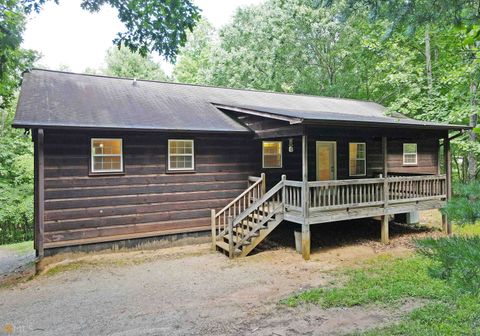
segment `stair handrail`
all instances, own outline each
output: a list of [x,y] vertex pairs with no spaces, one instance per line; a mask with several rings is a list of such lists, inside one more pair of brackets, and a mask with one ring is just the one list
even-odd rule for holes
[[[234,204],[256,187],[261,184],[265,185],[264,184],[265,180],[265,173],[262,173],[260,177],[252,184],[246,189],[238,196],[215,214],[215,218],[217,218],[221,215],[227,210]],[[262,185],[261,192],[262,193],[264,193],[265,189]],[[249,176],[249,180],[250,182],[250,178]]]
[[[243,244],[251,235],[256,233],[266,223],[277,214],[283,212],[284,208],[283,202],[284,195],[283,191],[285,186],[285,177],[282,175],[282,180],[235,218],[229,218],[228,232],[229,238],[229,255],[233,257],[234,250],[239,249]],[[245,220],[249,215],[257,213],[258,216],[258,211],[263,210],[263,215],[265,215],[265,205],[268,209],[268,214],[253,227],[247,230],[246,235],[242,225],[240,232],[236,231],[234,234],[233,230],[235,228]],[[237,237],[236,241],[233,243],[233,235]],[[275,202],[278,203],[275,208]],[[269,203],[273,201],[273,205]]]
[[259,206],[267,201],[279,191],[284,188],[285,184],[284,180],[283,179],[279,182],[261,197],[258,199],[250,206],[246,209],[233,220],[233,227],[237,226],[240,222],[246,218],[252,211],[258,208],[258,206]]
[[[216,250],[216,243],[217,239],[221,239],[228,231],[228,227],[227,216],[235,215],[245,209],[251,200],[259,198],[265,193],[266,185],[266,180],[265,173],[263,173],[258,177],[248,176],[248,187],[238,196],[219,211],[216,214],[215,209],[211,209],[211,227],[212,249]],[[245,202],[247,198],[249,202]]]

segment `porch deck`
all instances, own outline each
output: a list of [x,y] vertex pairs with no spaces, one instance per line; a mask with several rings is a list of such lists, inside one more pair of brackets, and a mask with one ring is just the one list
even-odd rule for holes
[[[247,255],[271,232],[284,220],[300,224],[302,228],[302,246],[309,243],[309,225],[361,218],[381,216],[382,220],[381,235],[383,242],[388,242],[388,216],[393,214],[432,209],[441,208],[447,200],[447,177],[443,175],[410,176],[346,180],[304,182],[288,180],[284,174],[281,181],[268,191],[265,190],[265,174],[258,178],[250,177],[251,186],[219,212],[212,211],[212,247],[228,253],[230,257]],[[307,228],[307,234],[303,234]]]
[[293,222],[301,224],[316,224],[369,217],[382,216],[421,210],[435,209],[443,207],[447,197],[446,180],[446,175],[429,175],[427,176],[419,176],[376,178],[353,180],[322,181],[308,182],[308,199],[304,201],[302,195],[303,182],[287,180],[284,181],[285,189],[284,204],[285,208],[284,219]]

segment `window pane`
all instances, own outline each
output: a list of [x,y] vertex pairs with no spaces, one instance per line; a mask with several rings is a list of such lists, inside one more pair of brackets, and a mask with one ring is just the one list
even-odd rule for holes
[[365,167],[366,159],[366,143],[349,143],[349,175],[353,176],[358,175],[366,175],[366,165]]
[[194,170],[194,161],[193,154],[194,156],[193,144],[193,140],[168,140],[169,152],[169,169],[176,170]]
[[122,139],[92,139],[92,161],[93,163],[92,168],[93,172],[99,171],[100,172],[110,172],[108,171],[120,172],[123,170],[122,163]]
[[417,153],[417,144],[413,144],[413,143],[411,144],[404,144],[404,154],[413,154]]
[[417,158],[416,154],[405,154],[404,157],[404,163],[406,163],[415,164],[417,160]]
[[282,141],[264,141],[262,147],[263,145],[263,168],[282,168]]

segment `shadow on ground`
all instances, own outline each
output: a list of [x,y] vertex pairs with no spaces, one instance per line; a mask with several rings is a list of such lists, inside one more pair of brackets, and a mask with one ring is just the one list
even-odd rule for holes
[[[380,244],[380,221],[372,219],[361,219],[346,221],[311,225],[311,252],[313,253],[339,247],[363,244]],[[295,249],[295,245],[294,230],[301,230],[301,225],[288,222],[284,222],[277,227],[264,242],[263,242],[255,249],[254,253],[260,252],[277,248],[288,248]],[[400,239],[409,241],[416,236],[435,235],[438,233],[438,229],[425,226],[420,226],[391,222],[389,226],[390,238],[392,240]]]

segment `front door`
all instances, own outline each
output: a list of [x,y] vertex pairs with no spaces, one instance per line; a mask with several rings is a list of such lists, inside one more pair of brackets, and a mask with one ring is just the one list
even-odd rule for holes
[[318,181],[335,180],[336,178],[336,142],[328,141],[316,141],[316,177]]

